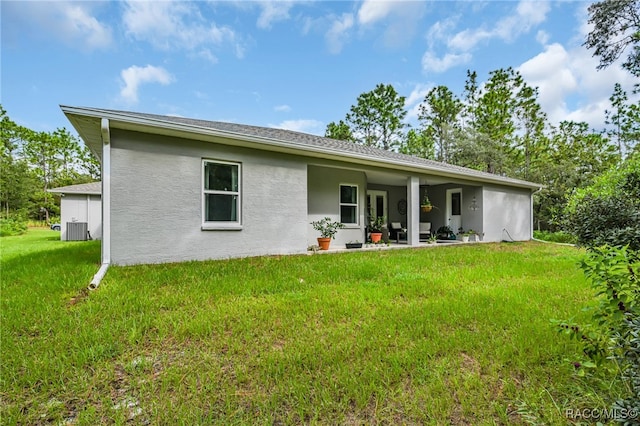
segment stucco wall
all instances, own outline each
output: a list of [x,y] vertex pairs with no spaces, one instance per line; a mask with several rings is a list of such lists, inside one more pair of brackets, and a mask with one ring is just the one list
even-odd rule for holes
[[[274,254],[305,253],[307,246],[307,188],[307,165],[292,156],[201,142],[129,132],[113,129],[112,134],[111,161],[111,257],[114,264],[154,263],[191,260],[199,260]],[[202,158],[241,163],[242,230],[202,230]]]
[[493,186],[484,186],[483,191],[484,217],[483,225],[484,237],[484,241],[497,241],[508,240],[525,241],[531,238],[532,227],[531,222],[530,202],[531,192],[526,189],[522,189]]
[[332,220],[339,221],[339,188],[340,184],[349,184],[358,186],[359,211],[358,212],[359,222],[357,226],[352,226],[339,230],[331,244],[337,246],[344,247],[345,242],[356,241],[364,242],[364,231],[366,224],[366,175],[362,172],[337,168],[308,165],[308,218],[306,219],[308,236],[307,245],[317,245],[317,239],[320,235],[309,223],[329,216]]
[[[435,207],[431,212],[427,213],[421,212],[420,220],[423,222],[431,222],[433,232],[435,232],[442,226],[449,225],[446,215],[447,211],[446,195],[447,190],[460,188],[462,192],[461,198],[462,202],[461,208],[462,226],[464,230],[472,229],[478,232],[483,232],[483,217],[485,216],[483,212],[483,194],[482,187],[454,183],[429,186],[426,189],[432,203]],[[475,195],[476,199],[476,204],[479,208],[475,211],[468,209]],[[425,192],[425,188],[421,188],[421,199]],[[452,230],[457,233],[457,229]]]
[[100,239],[102,235],[102,217],[100,195],[72,194],[65,194],[61,199],[61,240],[67,240],[67,222],[87,222],[89,231],[93,239]]

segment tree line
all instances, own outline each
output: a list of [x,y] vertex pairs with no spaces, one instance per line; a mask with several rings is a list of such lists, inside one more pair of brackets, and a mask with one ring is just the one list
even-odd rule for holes
[[550,123],[538,100],[538,89],[528,85],[518,71],[509,68],[492,71],[484,84],[480,84],[476,72],[468,71],[463,93],[459,96],[443,85],[435,87],[428,92],[419,106],[418,126],[412,128],[404,120],[407,114],[404,96],[399,95],[392,85],[379,84],[371,91],[360,95],[343,120],[329,123],[326,129],[325,136],[488,172],[541,183],[546,187],[536,195],[535,212],[538,223],[545,228],[555,228],[561,219],[561,212],[573,189],[587,186],[598,176],[638,149],[640,134],[640,106],[630,102],[626,92],[616,83],[610,99],[611,105],[606,114],[606,129],[599,131],[591,130],[586,122],[564,121],[555,126]]
[[51,132],[38,132],[17,124],[10,119],[4,108],[0,104],[0,219],[17,218],[21,220],[49,220],[51,216],[59,216],[59,195],[47,192],[52,188],[95,181],[100,179],[100,164],[86,146],[79,139],[63,127]]
[[[412,127],[406,123],[406,98],[400,95],[391,84],[379,84],[372,90],[360,95],[342,120],[328,124],[325,136],[488,172],[541,183],[546,187],[535,196],[534,213],[539,227],[556,231],[565,218],[564,211],[568,198],[575,189],[587,187],[597,177],[640,149],[640,104],[632,102],[619,83],[615,82],[602,129],[591,129],[586,122],[566,121],[551,123],[539,102],[538,88],[529,86],[519,72],[511,68],[490,71],[487,81],[480,85],[477,72],[467,71],[463,93],[457,94],[443,84],[430,90],[419,105],[418,126]],[[622,67],[635,77],[640,78],[640,15],[639,0],[606,0],[589,5],[589,23],[594,26],[583,44],[601,59],[597,69],[607,68],[628,52]],[[634,93],[640,93],[640,84],[635,84]]]

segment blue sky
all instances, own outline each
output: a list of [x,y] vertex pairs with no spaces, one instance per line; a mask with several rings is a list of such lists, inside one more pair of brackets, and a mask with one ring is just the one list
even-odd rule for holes
[[489,71],[510,66],[519,70],[530,85],[540,87],[540,102],[554,125],[562,120],[587,121],[595,130],[603,127],[604,113],[615,82],[620,82],[630,94],[634,80],[617,64],[603,71],[596,71],[597,60],[582,45],[587,32],[587,2],[479,1],[361,1],[183,2],[123,1],[119,2],[1,1],[1,103],[15,122],[36,130],[51,131],[58,127],[72,128],[60,110],[58,104],[128,110],[291,129],[322,135],[328,122],[342,120],[360,93],[372,90],[379,83],[392,84],[400,94],[407,97],[408,122],[417,125],[417,107],[431,87],[445,85],[461,96],[468,68],[477,71],[481,82],[487,78]]

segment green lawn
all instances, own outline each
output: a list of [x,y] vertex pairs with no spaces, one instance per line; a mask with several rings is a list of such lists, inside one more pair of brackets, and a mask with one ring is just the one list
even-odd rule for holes
[[99,265],[99,242],[60,242],[58,232],[38,230],[23,236],[1,238],[1,335],[0,418],[3,424],[71,423],[234,424],[368,424],[372,423],[491,424],[565,424],[565,409],[605,407],[588,384],[575,376],[571,362],[579,357],[578,347],[554,330],[551,319],[578,316],[592,294],[576,264],[582,252],[574,248],[541,243],[489,244],[306,256],[271,257],[161,265],[111,268],[97,291],[89,293],[85,289]]

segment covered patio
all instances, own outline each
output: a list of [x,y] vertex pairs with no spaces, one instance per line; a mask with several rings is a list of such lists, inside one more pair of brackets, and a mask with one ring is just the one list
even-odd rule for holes
[[[451,239],[459,233],[473,231],[479,240],[483,234],[482,199],[482,186],[463,180],[433,175],[423,175],[414,176],[376,170],[368,170],[364,172],[366,176],[366,225],[382,216],[387,224],[382,238],[398,244],[411,245],[422,245],[444,231],[443,227],[449,227]],[[420,207],[427,198],[432,206],[428,210]],[[365,241],[369,241],[369,228],[365,226]]]

